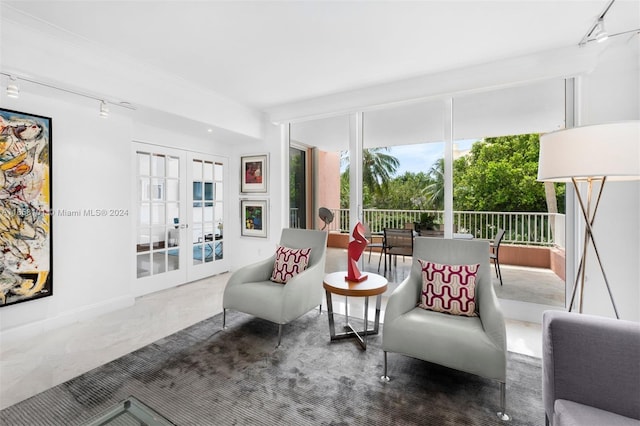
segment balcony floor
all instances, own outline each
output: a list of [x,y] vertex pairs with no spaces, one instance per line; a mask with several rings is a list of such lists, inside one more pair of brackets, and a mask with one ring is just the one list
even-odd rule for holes
[[[492,264],[492,275],[494,287],[498,298],[520,301],[550,306],[564,307],[565,282],[549,269],[505,265],[501,265],[503,281],[502,287],[496,275]],[[388,294],[409,275],[413,257],[404,257],[398,256],[397,263],[385,275],[389,281],[389,287]],[[325,271],[328,273],[347,269],[347,250],[340,248],[328,248]],[[381,254],[373,252],[369,263],[369,253],[363,253],[364,264],[363,272],[371,272],[378,273],[378,264]],[[381,260],[380,274],[384,274],[384,259]]]

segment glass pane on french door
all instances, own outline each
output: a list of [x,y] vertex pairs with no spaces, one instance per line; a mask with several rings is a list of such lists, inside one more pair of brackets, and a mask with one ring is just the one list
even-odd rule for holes
[[184,195],[181,188],[184,183],[184,160],[180,151],[136,143],[135,148],[136,204],[136,277],[143,281],[152,281],[160,288],[165,288],[173,283],[183,281],[186,276],[184,261],[185,251],[183,247],[182,234],[186,225],[182,223],[184,203],[181,199]]
[[152,149],[136,150],[137,203],[136,272],[136,278],[151,277],[180,269],[180,259],[182,252],[180,240],[180,160],[179,156],[164,152],[157,152],[152,147],[148,147]]
[[224,215],[226,198],[224,185],[226,170],[226,161],[218,157],[197,153],[190,153],[187,165],[189,186],[190,230],[189,234],[191,238],[188,265],[188,281],[223,272],[228,270],[227,261],[224,250]]

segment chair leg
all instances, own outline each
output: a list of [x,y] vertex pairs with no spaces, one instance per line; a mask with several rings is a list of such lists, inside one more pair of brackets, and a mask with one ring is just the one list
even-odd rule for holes
[[279,324],[278,337],[278,342],[276,348],[280,346],[281,342],[282,333],[283,325],[281,324]]
[[319,307],[319,315],[323,314],[322,313],[322,304],[320,304]]
[[226,327],[226,308],[223,308],[223,319],[222,328],[225,329]]
[[502,287],[503,283],[501,274],[500,263],[499,265],[499,261],[496,257],[495,263],[497,271],[498,278],[499,278],[500,284]]
[[497,413],[498,418],[503,421],[509,421],[511,417],[507,414],[506,409],[506,383],[502,382],[500,384],[500,405],[501,409],[502,410]]
[[388,373],[387,366],[387,351],[384,351],[384,372],[383,376],[380,377],[380,380],[384,382],[389,382],[390,380],[387,373]]

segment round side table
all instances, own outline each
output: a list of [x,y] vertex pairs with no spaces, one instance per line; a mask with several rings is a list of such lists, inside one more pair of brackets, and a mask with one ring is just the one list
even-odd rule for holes
[[[354,337],[357,339],[363,349],[366,350],[368,335],[378,335],[380,319],[381,297],[383,293],[387,290],[387,279],[380,275],[373,273],[368,273],[368,278],[360,282],[349,281],[346,279],[347,271],[340,271],[325,275],[323,284],[326,294],[331,341]],[[349,323],[347,306],[347,318],[346,331],[342,333],[336,333],[334,320],[332,298],[332,294],[343,295],[349,297],[365,297],[364,312],[364,330],[358,331]],[[374,329],[368,329],[368,304],[370,296],[377,296],[374,325]]]

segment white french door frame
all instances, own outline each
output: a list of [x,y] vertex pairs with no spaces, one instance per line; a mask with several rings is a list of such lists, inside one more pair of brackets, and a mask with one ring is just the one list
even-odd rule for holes
[[[192,281],[229,271],[229,263],[228,256],[224,250],[224,223],[228,223],[226,219],[226,213],[229,200],[227,192],[228,182],[228,168],[226,158],[209,154],[188,151],[186,155],[187,208],[188,240],[189,254],[187,262],[187,283]],[[196,170],[202,166],[202,174],[198,175]],[[201,189],[195,189],[199,185]]]
[[[228,160],[224,157],[133,141],[132,147],[132,167],[133,173],[132,210],[133,248],[135,259],[132,274],[134,282],[133,295],[138,296],[170,288],[229,270],[228,254],[224,252],[223,226],[216,226],[217,232],[211,225],[228,223]],[[194,174],[192,165],[195,160],[219,165],[220,169],[211,179],[200,177],[199,182],[213,189],[211,199],[194,200]],[[207,217],[194,224],[194,209],[200,200],[199,212],[204,215],[205,207],[212,211],[219,207],[212,218]],[[213,257],[206,261],[194,261],[194,256],[211,248]],[[147,162],[144,158],[148,153],[151,169],[141,171],[140,162]],[[201,242],[194,244],[194,232],[199,229],[202,235]],[[216,247],[221,248],[221,255],[216,256]],[[158,166],[163,158],[165,166]],[[155,160],[157,170],[153,169]]]

